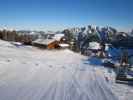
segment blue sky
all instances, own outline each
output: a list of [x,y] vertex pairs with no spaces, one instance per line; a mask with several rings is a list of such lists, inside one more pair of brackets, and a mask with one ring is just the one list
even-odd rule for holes
[[10,28],[21,29],[45,30],[58,30],[69,27],[80,26],[84,26],[90,24],[94,25],[103,26],[109,25],[117,28],[121,30],[128,30],[132,28],[133,28],[133,8],[132,3],[133,5],[133,0],[0,0],[0,27],[4,27],[5,26]]

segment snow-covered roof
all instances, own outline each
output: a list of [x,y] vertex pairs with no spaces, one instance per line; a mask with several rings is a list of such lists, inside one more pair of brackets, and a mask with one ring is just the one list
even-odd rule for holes
[[53,38],[58,41],[63,37],[64,37],[64,34],[56,34]]
[[47,45],[55,41],[54,39],[38,39],[32,42],[35,43],[40,44]]

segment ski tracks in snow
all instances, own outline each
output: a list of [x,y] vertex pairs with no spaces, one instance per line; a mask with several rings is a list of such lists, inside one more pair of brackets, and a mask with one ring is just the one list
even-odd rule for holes
[[[4,61],[8,56],[13,60],[10,60],[9,64],[2,62],[0,64],[0,70],[1,68],[0,77],[0,100],[117,100],[116,96],[113,94],[106,81],[105,80],[103,75],[98,73],[99,72],[95,71],[93,66],[85,64],[83,64],[82,59],[85,59],[85,57],[67,50],[55,51],[49,51],[33,50],[32,52],[32,49],[28,50],[26,49],[20,50],[12,48],[5,48],[5,49],[0,47],[1,49],[0,55],[4,56],[5,58],[0,57],[1,61]],[[12,52],[6,52],[6,50],[10,51]]]

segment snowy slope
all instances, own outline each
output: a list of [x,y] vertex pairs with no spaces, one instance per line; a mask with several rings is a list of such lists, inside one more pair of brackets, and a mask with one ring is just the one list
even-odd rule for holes
[[0,95],[0,100],[117,100],[117,98],[110,87],[107,83],[104,77],[104,76],[100,70],[95,70],[94,66],[92,65],[88,65],[87,63],[83,63],[83,61],[88,58],[72,52],[68,50],[51,51],[43,50],[39,50],[33,47],[16,47],[7,42],[1,41],[0,42]]

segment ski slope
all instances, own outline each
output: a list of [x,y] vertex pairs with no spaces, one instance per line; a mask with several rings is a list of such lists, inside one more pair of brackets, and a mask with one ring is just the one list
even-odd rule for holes
[[88,58],[72,52],[68,50],[49,51],[45,50],[40,50],[36,48],[23,46],[17,47],[9,43],[4,41],[0,41],[0,100],[118,100],[117,98],[110,87],[107,83],[104,76],[101,71],[97,70],[94,69],[94,66],[83,63],[83,61]]

